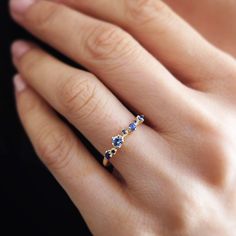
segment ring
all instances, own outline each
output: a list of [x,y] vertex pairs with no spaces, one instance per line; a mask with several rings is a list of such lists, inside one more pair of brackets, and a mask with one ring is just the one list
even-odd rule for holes
[[104,167],[105,166],[108,166],[110,163],[110,159],[114,156],[115,156],[118,150],[119,149],[120,149],[125,141],[125,138],[133,132],[135,131],[138,126],[144,122],[144,115],[138,115],[132,123],[131,122],[129,126],[127,129],[123,129],[121,133],[122,134],[120,134],[116,136],[112,137],[112,142],[113,148],[112,148],[109,150],[105,151],[103,162]]

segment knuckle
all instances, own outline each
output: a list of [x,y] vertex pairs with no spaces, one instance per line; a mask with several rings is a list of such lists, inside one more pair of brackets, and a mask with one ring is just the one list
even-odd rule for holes
[[124,2],[127,4],[127,13],[128,19],[131,19],[131,21],[134,21],[139,23],[139,25],[141,24],[145,24],[148,22],[153,20],[153,19],[157,14],[158,11],[158,16],[162,11],[166,11],[167,7],[166,6],[162,1],[158,0],[129,0]]
[[54,131],[54,130],[44,128],[41,132],[40,132],[37,138],[37,146],[36,150],[38,154],[42,159],[46,166],[53,169],[63,169],[67,167],[69,163],[71,158],[70,153],[72,149],[72,144],[73,142],[70,136],[70,135],[65,132],[62,134]]
[[[178,235],[186,235],[186,232],[190,232],[193,230],[193,226],[194,224],[193,219],[197,221],[199,221],[203,220],[204,215],[202,214],[201,209],[201,204],[202,206],[201,200],[200,200],[193,195],[200,193],[199,192],[199,191],[192,186],[192,190],[191,194],[185,193],[182,194],[182,196],[178,196],[176,201],[175,202],[176,206],[176,210],[172,210],[172,218],[170,224],[174,225],[171,227],[173,231],[178,232]],[[195,214],[196,210],[198,213],[197,217]],[[184,197],[184,201],[182,201],[183,196]]]
[[79,78],[76,76],[71,76],[68,80],[67,79],[65,84],[64,82],[59,90],[59,96],[61,99],[61,103],[63,107],[63,111],[71,117],[71,118],[80,119],[80,120],[87,117],[93,112],[97,105],[99,99],[97,95],[97,86],[93,79],[88,78]]
[[194,132],[199,133],[199,132],[211,137],[219,137],[219,138],[225,135],[224,133],[224,129],[222,127],[222,119],[220,119],[216,116],[209,110],[204,107],[198,103],[196,103],[192,111],[193,112],[189,112],[188,121],[187,121],[190,125],[191,123],[191,128]]
[[[197,228],[201,227],[204,222],[210,217],[214,217],[215,213],[213,206],[216,204],[215,200],[209,192],[205,192],[199,184],[194,184],[193,181],[190,181],[180,187],[182,188],[180,195],[175,194],[175,198],[173,198],[169,208],[167,212],[168,216],[167,225],[167,235],[193,235]],[[204,198],[199,197],[202,193],[206,194]]]
[[204,155],[207,161],[204,162],[203,175],[207,183],[208,183],[215,186],[220,188],[224,188],[226,186],[230,183],[233,169],[232,166],[233,161],[232,163],[233,157],[231,149],[230,151],[230,146],[226,140],[227,139],[224,139],[222,135],[221,136],[217,136],[210,138],[209,139],[204,145],[205,145],[205,151]]
[[37,101],[35,98],[28,94],[23,95],[25,96],[21,96],[19,97],[20,107],[20,112],[22,116],[26,119],[27,118],[32,116],[29,114],[34,114],[39,108],[39,107],[43,106],[42,102],[41,101],[37,99]]
[[[200,160],[200,174],[204,179],[207,183],[213,185],[217,187],[223,187],[229,184],[230,179],[232,175],[233,167],[232,165],[233,161],[233,154],[231,146],[232,140],[231,142],[230,138],[222,124],[223,121],[211,116],[208,114],[200,112],[200,116],[196,117],[194,122],[196,126],[194,132],[197,133],[198,141],[198,153]],[[195,120],[198,119],[198,121]]]
[[37,52],[36,50],[38,50],[35,48],[31,48],[29,52],[25,52],[27,53],[20,59],[20,68],[23,74],[29,75],[30,76],[34,74],[34,72],[38,70],[38,67],[41,63],[43,59]]
[[115,26],[108,24],[104,24],[106,25],[96,27],[92,30],[91,31],[87,38],[86,43],[86,48],[89,53],[90,57],[91,57],[96,60],[105,60],[110,59],[114,60],[126,55],[130,53],[133,47],[132,48],[132,43],[131,36],[127,33],[117,26]]
[[34,25],[36,25],[38,29],[43,30],[43,29],[47,29],[49,24],[53,23],[58,18],[63,14],[63,7],[59,4],[50,3],[50,2],[39,1],[37,4],[35,4],[31,11],[26,14],[26,21],[30,22]]

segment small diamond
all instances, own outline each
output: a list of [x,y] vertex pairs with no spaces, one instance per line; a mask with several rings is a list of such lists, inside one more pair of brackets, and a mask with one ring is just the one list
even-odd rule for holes
[[144,115],[138,115],[137,118],[138,120],[143,122],[144,120]]
[[125,129],[123,129],[122,132],[122,134],[127,134],[129,132]]
[[117,148],[120,148],[122,145],[124,141],[123,137],[121,135],[117,135],[119,136],[112,137],[112,145]]
[[134,122],[130,124],[129,127],[130,132],[131,131],[135,131],[137,127],[137,124]]

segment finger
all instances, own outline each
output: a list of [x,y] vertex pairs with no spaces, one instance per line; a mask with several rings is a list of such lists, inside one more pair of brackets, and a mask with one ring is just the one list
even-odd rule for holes
[[210,87],[214,87],[216,83],[212,83],[213,78],[215,80],[224,78],[226,73],[230,73],[230,77],[231,83],[234,78],[231,74],[235,74],[235,60],[209,43],[189,25],[169,8],[163,1],[157,0],[140,0],[136,1],[132,0],[113,1],[107,0],[98,0],[95,5],[93,0],[82,1],[70,0],[60,0],[57,2],[62,2],[91,15],[110,22],[120,25],[133,35],[137,39],[155,56],[169,68],[170,68],[177,77],[190,86],[197,89],[204,90]]
[[33,90],[26,86],[20,76],[16,76],[14,81],[16,89],[16,98],[19,115],[26,131],[30,138],[37,153],[41,159],[64,188],[80,211],[91,230],[103,230],[102,227],[109,228],[110,215],[115,211],[118,216],[126,213],[117,205],[125,204],[124,191],[119,184],[110,173],[105,171],[95,160],[84,146],[74,135],[71,131],[55,114],[49,107]]
[[[16,66],[27,82],[50,104],[60,113],[70,121],[103,155],[106,150],[111,148],[111,137],[119,134],[123,128],[127,128],[128,124],[135,118],[106,87],[94,76],[90,73],[72,68],[64,64],[32,45],[30,46],[23,42],[18,42],[13,45],[13,53]],[[127,139],[127,144],[116,155],[117,158],[112,158],[111,161],[121,173],[125,177],[133,169],[142,162],[141,153],[136,143],[145,143],[145,145],[150,146],[150,139],[153,139],[154,133],[156,143],[161,138],[152,130],[143,124],[136,132]],[[140,154],[135,156],[136,152]],[[19,58],[19,52],[21,55]]]
[[[166,117],[173,116],[177,113],[183,113],[184,111],[178,112],[182,109],[186,109],[182,104],[176,104],[176,96],[180,101],[185,99],[186,88],[178,81],[128,34],[114,26],[81,14],[62,5],[46,1],[40,1],[24,11],[24,15],[17,14],[12,10],[14,18],[29,30],[67,55],[86,66],[90,70],[96,74],[105,84],[127,104],[139,113],[144,113],[150,122],[155,126],[161,127],[161,129],[167,129],[172,126]],[[16,8],[12,3],[12,9]]]

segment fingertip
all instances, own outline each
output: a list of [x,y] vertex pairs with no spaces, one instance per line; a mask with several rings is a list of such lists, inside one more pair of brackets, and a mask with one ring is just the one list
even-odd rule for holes
[[35,0],[10,0],[9,5],[10,9],[14,14],[21,15],[25,13],[29,7],[35,3],[37,1]]
[[19,59],[21,57],[31,49],[33,47],[26,41],[22,40],[18,40],[14,42],[13,43],[11,46],[11,52],[13,56],[14,59]]

